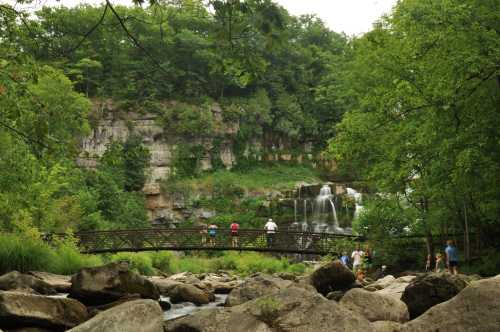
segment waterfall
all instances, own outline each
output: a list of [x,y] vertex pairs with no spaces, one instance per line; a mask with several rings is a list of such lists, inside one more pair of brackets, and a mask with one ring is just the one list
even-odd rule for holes
[[295,198],[294,203],[294,222],[297,223],[297,201]]
[[362,194],[351,188],[347,188],[347,194],[354,199],[355,203],[354,219],[355,218],[357,218],[364,208],[364,207],[362,204]]
[[319,194],[316,198],[315,203],[313,207],[313,221],[319,224],[314,228],[320,229],[325,226],[328,228],[327,224],[329,221],[329,217],[333,215],[333,225],[334,229],[338,229],[339,227],[335,205],[332,199],[334,195],[331,193],[331,189],[329,185],[323,185],[320,190]]
[[307,199],[304,199],[304,222],[308,223],[307,222]]

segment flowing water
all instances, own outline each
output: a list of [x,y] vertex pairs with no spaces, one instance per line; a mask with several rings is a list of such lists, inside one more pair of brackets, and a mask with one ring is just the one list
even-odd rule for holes
[[[213,308],[220,306],[223,306],[227,298],[227,294],[215,294],[215,301],[203,306],[197,306],[189,302],[185,302],[176,304],[172,304],[172,306],[170,310],[164,312],[164,320],[170,320],[178,318],[189,315],[202,310]],[[168,297],[163,297],[162,295],[161,300],[170,302]]]

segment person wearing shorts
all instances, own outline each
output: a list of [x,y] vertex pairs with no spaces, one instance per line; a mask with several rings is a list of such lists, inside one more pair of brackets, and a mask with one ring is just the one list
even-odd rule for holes
[[238,244],[239,230],[239,225],[235,220],[230,226],[230,231],[231,237],[232,247],[238,247],[239,243]]
[[215,242],[217,231],[217,225],[213,224],[212,224],[208,227],[209,243],[211,246],[215,246]]
[[447,242],[447,246],[445,250],[446,256],[446,261],[448,269],[449,272],[454,274],[455,275],[459,274],[458,273],[458,267],[459,263],[458,250],[454,244],[453,240],[448,240]]

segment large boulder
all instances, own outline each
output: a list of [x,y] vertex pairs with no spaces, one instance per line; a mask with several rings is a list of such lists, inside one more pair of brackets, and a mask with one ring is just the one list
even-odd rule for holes
[[338,259],[321,266],[312,273],[308,278],[311,285],[315,287],[317,291],[326,296],[330,292],[340,290],[349,290],[355,281],[355,277],[351,270],[342,264]]
[[275,330],[252,315],[244,313],[236,313],[226,309],[208,309],[199,311],[194,314],[175,320],[165,322],[165,332],[219,332],[223,331],[232,332],[246,332],[250,331],[255,332],[274,332]]
[[401,332],[453,331],[456,332],[496,332],[500,330],[500,274],[496,277],[473,282],[454,297],[427,310],[424,314],[402,326]]
[[235,332],[244,331],[273,331],[288,332],[297,331],[306,332],[329,331],[370,331],[370,322],[360,315],[347,309],[336,303],[328,300],[316,292],[297,287],[287,287],[273,294],[264,296],[234,307],[214,309],[210,312],[204,311],[176,320],[165,322],[165,332],[200,331],[206,332],[225,331]]
[[33,276],[27,274],[23,274],[17,271],[13,271],[0,276],[0,290],[32,290],[39,294],[48,295],[52,295],[57,294],[57,291],[49,284]]
[[[396,279],[393,281],[389,283],[384,285],[384,288],[374,291],[379,294],[391,296],[399,300],[400,300],[406,288],[410,283],[412,280],[416,278],[416,276],[405,276]],[[371,290],[370,288],[366,287],[364,289]]]
[[152,277],[148,279],[157,287],[157,288],[160,294],[164,296],[170,296],[170,293],[176,286],[184,284],[182,282],[171,280],[167,278],[159,277]]
[[207,304],[211,301],[211,297],[209,293],[194,286],[189,284],[179,284],[170,290],[169,294],[171,303],[191,302],[197,305]]
[[112,263],[99,267],[85,268],[81,270],[71,278],[72,285],[70,291],[70,297],[77,299],[88,305],[99,305],[113,302],[121,298],[135,294],[139,294],[141,298],[158,300],[160,296],[158,289],[152,282],[136,273],[128,269],[128,264],[124,262]]
[[18,328],[24,326],[44,327],[57,330],[71,328],[81,323],[87,319],[88,315],[86,307],[74,299],[58,298],[14,292],[4,291],[0,291],[0,328]]
[[372,291],[380,290],[383,289],[387,287],[395,281],[396,279],[395,277],[391,275],[388,275],[384,277],[377,280],[364,288],[367,290]]
[[27,274],[34,276],[34,277],[43,281],[53,287],[57,291],[63,293],[68,293],[71,287],[71,276],[61,275],[45,272],[36,271],[32,271]]
[[152,300],[136,300],[127,302],[100,313],[91,319],[68,331],[75,332],[135,332],[139,331],[144,332],[163,332],[163,313],[158,303]]
[[265,295],[276,292],[293,284],[293,282],[263,274],[257,274],[244,281],[243,283],[232,290],[227,297],[225,305],[228,306],[235,306],[262,296]]
[[407,304],[411,320],[422,314],[427,310],[435,305],[448,300],[460,292],[460,291],[468,285],[463,276],[457,276],[447,273],[431,273],[427,274],[423,274],[414,279],[405,289],[403,294],[401,300]]
[[247,278],[229,292],[225,305],[228,306],[235,306],[254,299],[268,293],[276,292],[282,288],[289,286],[292,283],[269,275],[261,273],[257,273]]
[[339,303],[345,307],[360,314],[372,322],[377,321],[393,321],[403,323],[409,320],[409,314],[408,309],[405,303],[393,297],[370,292],[359,288],[355,288],[348,291],[342,298]]

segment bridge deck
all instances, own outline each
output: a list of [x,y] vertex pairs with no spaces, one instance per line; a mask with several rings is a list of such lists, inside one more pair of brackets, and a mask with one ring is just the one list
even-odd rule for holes
[[322,255],[335,252],[340,240],[344,239],[359,240],[356,236],[339,234],[286,231],[277,231],[270,240],[264,230],[248,229],[239,229],[237,243],[233,241],[233,237],[229,230],[217,230],[216,236],[212,239],[208,234],[204,233],[198,228],[157,229],[120,230],[104,231],[80,232],[75,234],[79,241],[83,253],[104,253],[128,251],[185,250],[230,250],[292,253],[315,254]]

